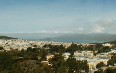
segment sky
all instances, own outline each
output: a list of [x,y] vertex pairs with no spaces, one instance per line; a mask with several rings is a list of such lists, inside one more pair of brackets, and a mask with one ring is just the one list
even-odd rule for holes
[[0,33],[107,33],[116,34],[115,30],[116,28],[116,0],[0,0]]

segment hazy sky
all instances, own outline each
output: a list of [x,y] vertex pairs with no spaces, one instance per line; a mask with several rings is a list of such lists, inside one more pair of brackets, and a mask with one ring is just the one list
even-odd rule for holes
[[0,32],[11,32],[9,33],[18,32],[33,32],[50,33],[116,33],[115,31],[116,29],[116,0],[0,0]]

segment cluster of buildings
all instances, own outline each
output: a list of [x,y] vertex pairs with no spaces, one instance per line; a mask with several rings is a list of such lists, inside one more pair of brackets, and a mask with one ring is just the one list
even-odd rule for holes
[[[85,60],[87,60],[89,67],[90,73],[95,73],[93,72],[97,70],[96,65],[101,62],[103,62],[106,66],[108,61],[108,60],[112,58],[111,57],[112,55],[110,54],[115,53],[116,53],[116,49],[112,49],[111,51],[106,53],[102,53],[95,55],[94,56],[93,51],[78,51],[74,52],[74,57],[78,60],[82,60],[80,61]],[[64,55],[66,60],[67,58],[68,60],[68,58],[70,54],[71,53],[65,53]]]
[[37,45],[37,47],[42,47],[46,44],[56,45],[57,44],[58,45],[62,43],[55,42],[41,41],[31,41],[18,39],[14,39],[8,40],[0,39],[0,47],[1,47],[5,48],[3,49],[7,51],[12,50],[19,50],[19,51],[23,49],[25,50],[29,47],[34,47],[32,46]]

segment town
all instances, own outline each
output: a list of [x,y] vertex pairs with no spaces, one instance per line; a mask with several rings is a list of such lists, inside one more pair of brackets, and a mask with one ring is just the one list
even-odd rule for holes
[[55,42],[47,41],[32,41],[17,39],[1,39],[0,42],[0,73],[116,73],[116,44],[104,43],[95,43],[91,44],[85,43],[86,44],[74,43]]

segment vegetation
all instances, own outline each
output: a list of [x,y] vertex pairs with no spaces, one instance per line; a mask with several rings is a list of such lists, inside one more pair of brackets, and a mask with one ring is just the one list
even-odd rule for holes
[[107,65],[115,66],[113,65],[116,64],[116,53],[112,53],[112,55],[111,59],[108,60]]
[[[55,45],[47,44],[45,45],[41,48],[34,45],[34,48],[30,47],[27,48],[27,50],[23,50],[23,49],[20,51],[17,50],[5,51],[3,47],[0,47],[0,50],[4,50],[2,51],[0,51],[0,73],[79,73],[84,72],[89,73],[89,68],[87,60],[76,60],[76,58],[74,56],[74,52],[77,51],[89,50],[94,51],[98,51],[97,53],[107,52],[111,50],[112,49],[108,47],[104,47],[100,44],[97,44],[93,46],[94,45],[86,46],[79,45],[72,43],[71,46],[70,46],[66,48],[62,45]],[[102,72],[111,73],[109,72],[113,73],[112,70],[115,70],[110,68],[109,68],[104,71],[101,69],[98,68],[105,67],[105,64],[103,62],[99,62],[96,67],[99,69],[99,70],[94,73],[104,73]],[[108,65],[114,65],[115,62],[116,64],[116,56],[114,53],[113,55],[109,61],[108,60]],[[63,53],[66,53],[64,52],[69,52],[71,54],[67,60],[64,59]],[[47,56],[50,55],[54,55],[48,59]]]
[[97,68],[99,68],[97,69],[107,66],[102,62],[101,62],[97,64],[96,67]]
[[16,38],[5,36],[0,36],[0,39],[6,39],[4,40],[11,39],[18,39]]
[[115,41],[106,42],[104,43],[116,44],[116,39]]
[[[50,49],[47,49],[43,48],[47,46],[45,46],[42,48],[38,48],[38,47],[36,48],[28,47],[27,50],[23,50],[23,49],[20,51],[17,50],[7,51],[0,52],[0,73],[66,73],[81,72],[81,70],[87,71],[87,72],[89,71],[89,67],[88,66],[87,61],[81,61],[75,60],[77,59],[72,56],[74,55],[72,55],[66,60],[64,60],[64,56],[61,54],[63,54],[65,50],[64,47],[61,45],[54,46],[50,45],[46,45],[50,47]],[[47,60],[46,56],[48,55],[51,54],[55,56],[51,58],[52,59]],[[48,63],[50,64],[42,63],[42,61],[43,61],[48,61]],[[61,47],[62,49],[60,49]],[[63,48],[64,50],[62,50]]]

